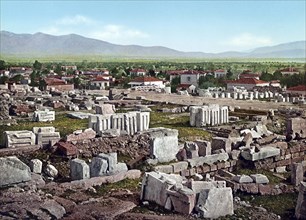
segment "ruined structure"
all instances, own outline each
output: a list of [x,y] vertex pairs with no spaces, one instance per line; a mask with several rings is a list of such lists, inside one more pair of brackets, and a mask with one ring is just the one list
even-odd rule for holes
[[[197,212],[204,218],[217,218],[221,216],[232,215],[233,213],[233,202],[232,189],[228,187],[225,187],[225,182],[221,181],[193,181],[189,182],[179,175],[153,172],[145,173],[142,182],[142,186],[141,199],[147,201],[154,202],[166,209],[175,211],[184,214],[191,214],[194,210]],[[214,205],[218,202],[218,206]]]
[[44,147],[47,146],[53,145],[54,144],[60,140],[60,133],[55,131],[55,128],[53,127],[33,127],[33,132],[36,136],[36,140],[35,143]]
[[148,130],[149,126],[150,118],[150,113],[148,112],[129,112],[127,113],[110,114],[106,115],[95,115],[89,116],[89,128],[91,128],[98,133],[102,131],[108,130],[111,129],[117,129],[130,135],[132,135],[140,131]]
[[21,147],[31,145],[35,145],[35,135],[33,132],[25,130],[20,130],[22,131],[6,131],[3,133],[4,137],[4,146],[8,148],[15,147]]
[[45,111],[35,111],[33,116],[32,121],[43,122],[50,121],[54,121],[55,119],[55,111],[50,111],[47,109],[43,110]]
[[211,104],[213,105],[195,106],[190,107],[190,125],[194,127],[194,126],[198,127],[209,126],[213,126],[228,123],[229,119],[228,114],[228,107],[226,106],[220,106],[216,104]]

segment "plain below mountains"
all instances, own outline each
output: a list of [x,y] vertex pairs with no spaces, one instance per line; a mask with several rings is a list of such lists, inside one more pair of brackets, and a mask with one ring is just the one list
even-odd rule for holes
[[151,47],[135,45],[119,45],[99,40],[84,37],[79,35],[73,34],[59,36],[55,36],[42,33],[30,34],[17,34],[5,31],[1,31],[0,40],[0,51],[2,55],[27,56],[33,56],[42,55],[46,56],[57,55],[99,55],[117,57],[150,57],[154,58],[158,57],[189,58],[306,58],[306,41],[300,41],[282,44],[274,46],[257,48],[249,52],[236,52],[234,51],[219,53],[189,52],[184,52],[160,46],[151,46]]

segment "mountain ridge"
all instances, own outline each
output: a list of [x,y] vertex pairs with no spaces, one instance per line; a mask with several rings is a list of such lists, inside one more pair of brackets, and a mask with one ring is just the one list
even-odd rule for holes
[[227,51],[219,53],[191,52],[186,52],[177,50],[162,46],[151,46],[129,45],[119,45],[96,39],[89,38],[76,34],[72,34],[56,36],[39,32],[32,34],[17,34],[6,31],[1,31],[0,38],[0,50],[1,54],[18,55],[26,54],[31,55],[36,55],[40,54],[47,55],[96,55],[115,56],[138,57],[166,57],[189,58],[306,58],[306,41],[299,41],[280,44],[271,46],[255,48],[249,52]]

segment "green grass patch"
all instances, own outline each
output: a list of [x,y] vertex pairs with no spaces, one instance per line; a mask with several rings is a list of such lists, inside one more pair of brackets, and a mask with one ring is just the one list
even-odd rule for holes
[[[113,183],[103,184],[103,185],[95,187],[97,193],[92,195],[93,196],[103,196],[112,191],[120,190],[121,189],[127,189],[131,191],[136,191],[140,190],[140,187],[139,182],[141,182],[141,179],[129,179],[127,178],[123,180],[115,183]],[[85,191],[88,193],[92,194],[91,192]]]
[[254,196],[246,195],[239,195],[239,196],[242,200],[249,201],[252,205],[261,206],[268,210],[269,211],[281,216],[282,219],[294,219],[295,208],[298,195],[297,193],[289,193],[287,194],[283,194],[271,196],[266,196],[252,195]]
[[211,138],[210,134],[208,132],[198,128],[190,127],[189,122],[189,113],[187,116],[186,113],[178,114],[168,113],[156,112],[152,111],[150,115],[150,128],[158,127],[162,127],[174,129],[177,129],[179,133],[179,138],[183,138],[189,140],[193,140],[194,138],[195,137],[207,140]]
[[0,143],[3,143],[3,132],[6,131],[28,130],[32,130],[33,127],[43,127],[52,126],[56,128],[56,130],[60,132],[62,138],[66,135],[71,133],[76,130],[89,128],[88,127],[88,119],[81,119],[83,120],[78,119],[74,119],[67,117],[66,113],[56,113],[55,120],[56,121],[48,122],[34,122],[27,120],[28,121],[23,120],[19,121],[17,125],[7,126],[1,126],[0,129],[1,136],[0,139]]

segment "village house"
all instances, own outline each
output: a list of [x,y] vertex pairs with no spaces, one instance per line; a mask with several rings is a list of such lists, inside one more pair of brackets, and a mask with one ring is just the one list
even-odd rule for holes
[[69,91],[74,90],[74,85],[68,83],[64,80],[56,78],[46,78],[44,79],[46,86],[46,90],[50,90],[65,91]]
[[61,66],[61,69],[65,71],[69,70],[69,69],[74,71],[77,70],[77,66],[74,65],[70,66],[64,65],[66,66]]
[[93,89],[105,89],[109,87],[110,85],[109,75],[105,76],[97,76],[90,81],[90,87]]
[[197,87],[198,85],[199,79],[201,76],[205,76],[209,73],[205,71],[193,70],[176,70],[174,71],[169,71],[166,73],[170,75],[170,83],[174,78],[179,77],[180,77],[180,85],[185,86],[185,87],[188,85],[193,85]]
[[299,71],[297,69],[290,67],[286,68],[279,71],[283,74],[281,75],[290,75],[299,74]]
[[153,77],[138,77],[133,79],[127,84],[130,85],[133,89],[133,87],[146,86],[150,86],[159,88],[163,88],[165,87],[163,81],[163,80]]
[[270,83],[265,81],[260,80],[253,78],[243,78],[241,79],[235,80],[231,80],[227,81],[227,89],[229,90],[233,90],[235,86],[236,87],[242,87],[248,90],[252,90],[255,87],[262,87],[269,86]]
[[219,70],[215,70],[214,73],[214,77],[217,78],[225,78],[227,73],[227,71],[222,69],[217,69]]
[[291,87],[286,90],[287,95],[288,94],[297,95],[301,95],[306,96],[306,85],[299,85],[297,86]]
[[146,74],[146,70],[144,69],[133,69],[130,71],[130,75],[133,76],[145,76]]

